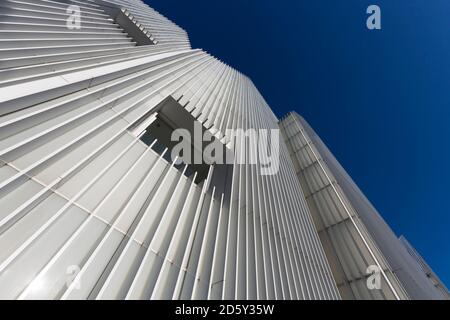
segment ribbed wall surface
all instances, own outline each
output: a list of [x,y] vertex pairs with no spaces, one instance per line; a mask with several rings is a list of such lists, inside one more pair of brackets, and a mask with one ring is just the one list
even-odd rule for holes
[[[304,121],[295,113],[291,113],[280,121],[281,129],[289,148],[296,172],[309,207],[315,219],[316,226],[323,243],[342,297],[348,299],[401,299],[407,297],[403,291],[400,284],[392,272],[378,248],[338,183],[316,146],[317,142],[313,141],[304,127]],[[381,290],[368,289],[367,280],[371,273],[367,273],[367,268],[372,265],[378,267],[383,278]]]
[[[297,175],[314,220],[342,297],[346,299],[443,299],[442,293],[434,287],[432,283],[397,238],[394,233],[335,158],[315,132],[302,117],[293,112],[282,119],[280,127],[287,143]],[[378,267],[382,272],[381,290],[370,290],[366,284],[368,276],[367,267],[372,265]]]
[[98,3],[105,5],[110,5],[117,6],[121,8],[124,8],[132,14],[134,18],[148,30],[154,38],[158,44],[166,44],[175,45],[181,48],[190,48],[190,44],[188,36],[185,30],[182,29],[172,22],[148,6],[140,0],[97,0]]
[[[66,3],[40,0],[11,0],[1,2],[8,10],[3,11],[1,25],[10,29],[12,20],[18,30],[42,28],[43,36],[32,36],[33,41],[22,41],[28,34],[19,32],[13,35],[19,40],[6,40],[6,30],[1,34],[1,72],[5,72],[0,89],[0,276],[0,298],[16,299],[147,299],[151,298],[218,299],[338,299],[339,295],[284,142],[280,143],[280,169],[278,174],[263,176],[258,165],[210,166],[207,178],[199,184],[171,163],[136,136],[135,128],[151,118],[156,109],[171,98],[227,145],[230,141],[225,129],[238,128],[278,129],[277,119],[249,79],[200,50],[191,50],[185,32],[138,1],[113,1],[133,13],[135,25],[145,25],[156,41],[154,45],[135,46],[128,33],[107,16],[101,2],[69,1],[80,5],[87,20],[82,20],[82,29],[72,32],[63,29]],[[28,13],[17,13],[19,4],[43,6],[41,11],[26,9]],[[63,40],[51,40],[54,30],[60,30]],[[51,9],[59,13],[55,16],[50,14]]]
[[[184,49],[190,49],[189,41],[184,31],[171,23],[167,20],[139,1],[130,1],[126,7],[128,11],[133,12],[137,11],[148,16],[147,20],[139,17],[139,24],[144,26],[155,21],[155,27],[146,27],[158,44],[157,46],[142,46],[136,47],[136,43],[104,10],[112,7],[123,8],[120,4],[127,4],[128,2],[84,1],[71,0],[66,3],[62,2],[42,0],[0,0],[0,88],[49,77],[100,66],[107,66],[114,63],[148,56],[152,54]],[[66,12],[69,5],[76,5],[80,7],[81,13],[81,29],[67,29],[67,20],[70,14]]]

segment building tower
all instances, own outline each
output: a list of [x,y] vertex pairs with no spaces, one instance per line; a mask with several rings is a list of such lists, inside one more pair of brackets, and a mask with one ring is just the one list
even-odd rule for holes
[[[434,285],[425,275],[430,271],[421,271],[416,262],[383,219],[305,120],[295,112],[291,112],[280,121],[280,127],[290,153],[297,177],[301,183],[304,194],[331,267],[342,298],[347,299],[448,299],[448,292],[443,285]],[[373,290],[366,283],[377,270],[382,281],[380,290]]]
[[[313,207],[310,194],[321,191],[306,186],[311,182],[296,174],[304,164],[295,160],[297,150],[289,128],[292,115],[281,122],[281,134],[278,120],[251,81],[241,73],[199,49],[192,49],[186,32],[139,0],[3,0],[0,19],[0,299],[329,299],[352,298],[406,299],[412,297],[379,240],[384,233],[372,234],[355,203],[348,204],[359,231],[367,243],[350,243],[360,251],[334,251],[338,243],[324,231],[322,211]],[[365,288],[366,264],[380,265],[383,276],[381,287],[373,292]],[[176,158],[173,153],[182,143],[186,147]],[[348,237],[356,229],[336,236]],[[220,161],[219,150],[227,161]],[[344,264],[353,272],[350,277]]]
[[[229,150],[234,140],[226,133],[231,129],[278,130],[278,120],[250,80],[239,72],[198,49],[191,49],[186,32],[138,0],[78,0],[64,1],[42,0],[6,0],[1,17],[0,162],[0,299],[339,299],[339,295],[284,143],[279,144],[279,169],[274,174],[263,175],[261,166],[235,162],[224,164],[203,162],[184,165],[170,156],[174,145],[170,137],[177,128],[193,133],[197,128]],[[193,154],[202,153],[203,146],[192,143]]]

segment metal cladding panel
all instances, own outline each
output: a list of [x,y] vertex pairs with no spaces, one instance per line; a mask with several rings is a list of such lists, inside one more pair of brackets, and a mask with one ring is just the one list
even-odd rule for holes
[[[145,142],[145,129],[166,104],[181,108],[226,146],[233,145],[227,129],[278,129],[277,119],[251,81],[242,74],[200,50],[192,50],[184,31],[139,1],[97,1],[5,0],[1,4],[9,9],[0,18],[0,71],[3,75],[0,90],[0,298],[17,299],[340,299],[338,292],[285,144],[280,140],[278,172],[272,175],[262,175],[260,166],[249,164],[210,165],[203,178],[168,158],[169,149],[158,149],[159,141]],[[132,14],[130,20],[146,34],[149,30],[155,44],[137,46],[127,29],[117,23],[109,8],[114,7]],[[67,5],[79,5],[82,14],[81,29],[68,31],[65,27]]]
[[188,36],[185,30],[184,30],[150,7],[140,0],[97,0],[97,3],[102,5],[115,6],[125,9],[127,14],[131,14],[131,19],[134,20],[145,28],[151,34],[149,34],[155,43],[160,44],[165,44],[165,43],[181,47],[190,48],[190,44]]
[[[291,156],[308,203],[340,291],[343,298],[354,299],[380,298],[415,299],[442,299],[442,296],[418,268],[417,264],[386,223],[334,157],[322,141],[304,119],[295,112],[291,112],[279,123],[289,148]],[[365,269],[371,265],[377,265],[382,272],[383,279],[381,291],[371,290],[364,284],[369,275]],[[355,286],[356,282],[363,282],[363,285]]]
[[[280,126],[296,170],[297,176],[314,219],[315,224],[323,244],[341,295],[345,299],[402,299],[407,298],[384,258],[360,219],[358,214],[352,206],[329,167],[316,146],[316,142],[305,129],[297,113],[290,113],[280,121]],[[375,266],[379,271],[382,278],[380,289],[369,288],[367,283],[372,273],[366,270],[371,266]]]

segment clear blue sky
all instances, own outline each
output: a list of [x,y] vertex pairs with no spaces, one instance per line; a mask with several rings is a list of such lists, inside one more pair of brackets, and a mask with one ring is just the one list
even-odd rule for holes
[[[203,49],[236,68],[250,77],[278,116],[294,109],[306,118],[396,233],[405,235],[445,283],[450,286],[450,13],[450,0],[332,0],[228,0],[224,1],[204,0],[145,0],[154,8],[177,23],[189,33],[192,47]],[[371,4],[380,5],[382,13],[382,31],[369,31],[366,27],[366,7]]]

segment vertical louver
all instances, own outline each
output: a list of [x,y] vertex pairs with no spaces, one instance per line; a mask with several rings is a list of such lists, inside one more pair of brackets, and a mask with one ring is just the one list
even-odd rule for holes
[[[196,180],[196,173],[188,174],[188,167],[175,164],[168,156],[169,148],[155,151],[156,139],[150,145],[144,142],[145,124],[151,123],[162,105],[169,99],[185,110],[208,131],[229,147],[232,141],[226,129],[278,129],[277,119],[250,80],[237,71],[200,50],[191,50],[186,32],[140,1],[91,1],[3,0],[0,19],[0,138],[0,299],[339,299],[339,295],[284,142],[280,140],[280,169],[275,175],[262,175],[260,167],[248,164],[210,165],[204,179]],[[67,5],[78,5],[81,10],[81,30],[67,30]],[[133,30],[126,30],[127,23],[116,23],[112,8],[128,13]],[[137,46],[135,30],[140,30],[152,39],[152,44]]]

